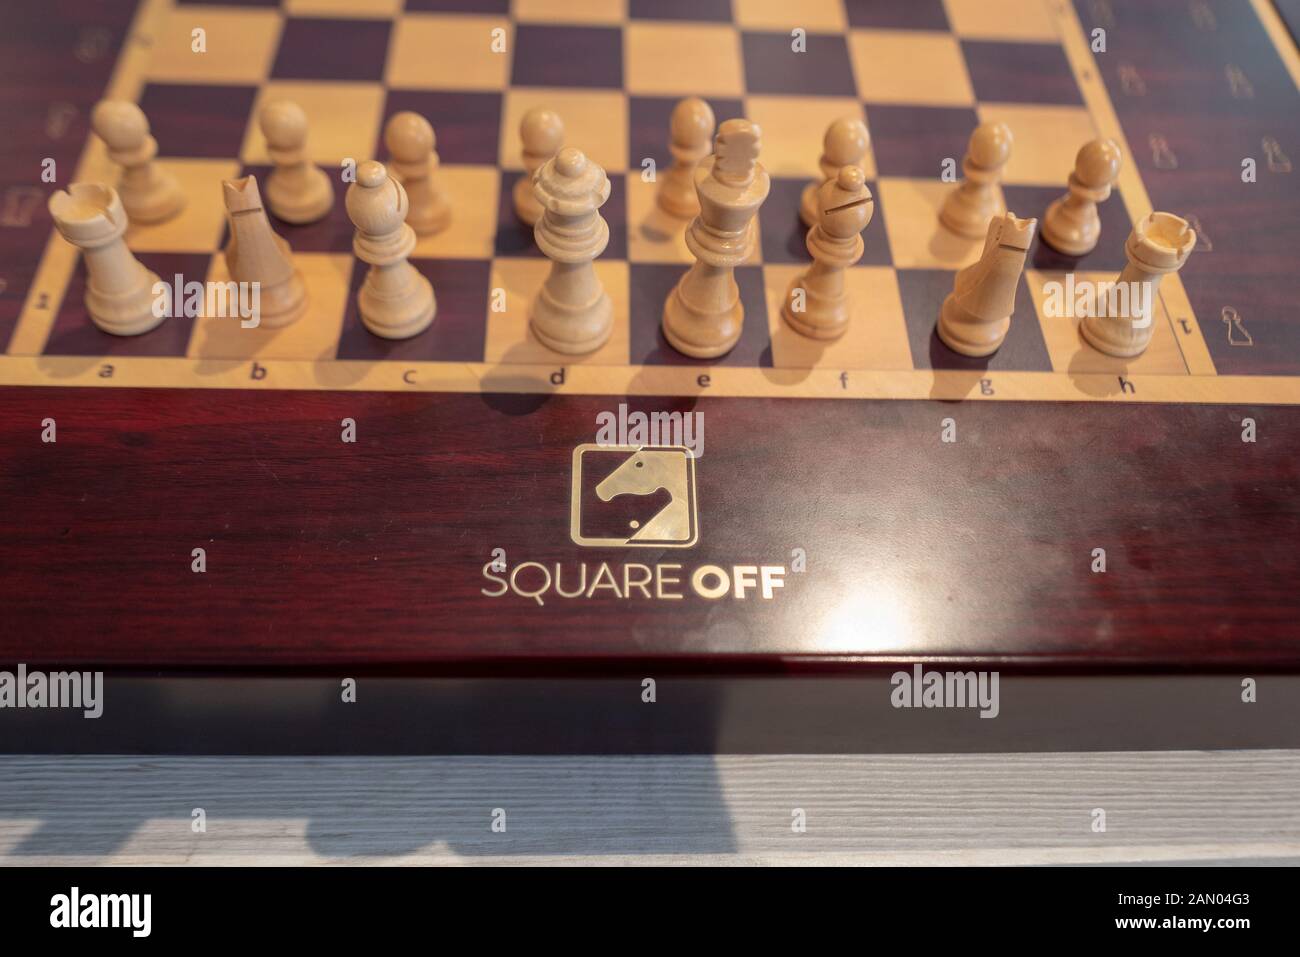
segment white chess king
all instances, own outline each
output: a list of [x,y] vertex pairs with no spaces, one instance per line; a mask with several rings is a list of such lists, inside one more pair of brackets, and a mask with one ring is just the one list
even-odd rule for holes
[[683,354],[697,358],[715,358],[727,354],[739,341],[743,326],[744,312],[733,270],[750,256],[755,246],[753,219],[769,191],[770,179],[758,160],[761,142],[759,126],[746,119],[730,119],[721,124],[715,140],[715,154],[700,163],[695,180],[701,211],[686,232],[686,244],[697,259],[666,299],[662,320],[663,333],[670,344]]

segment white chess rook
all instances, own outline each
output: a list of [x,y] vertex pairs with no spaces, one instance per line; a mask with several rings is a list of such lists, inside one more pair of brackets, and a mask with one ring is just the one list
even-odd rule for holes
[[858,165],[846,165],[817,190],[818,221],[807,235],[806,246],[813,259],[812,267],[793,281],[787,293],[782,312],[783,318],[796,331],[810,338],[828,340],[839,338],[848,328],[852,306],[845,290],[845,271],[862,257],[865,248],[861,233],[871,220],[874,210],[874,199],[865,184],[865,174]]
[[[1124,247],[1128,262],[1118,277],[1117,284],[1122,293],[1115,301],[1129,303],[1129,308],[1118,315],[1110,315],[1110,297],[1099,289],[1091,316],[1084,318],[1079,327],[1082,337],[1097,350],[1114,357],[1129,358],[1141,354],[1147,347],[1154,331],[1154,319],[1159,285],[1165,275],[1180,269],[1196,244],[1196,233],[1184,219],[1166,212],[1154,212],[1135,224]],[[1145,314],[1134,307],[1136,303],[1146,304]]]
[[609,198],[611,185],[603,169],[575,148],[564,148],[538,171],[533,186],[535,199],[544,211],[534,230],[539,249],[552,261],[550,271],[530,310],[530,326],[537,339],[552,350],[567,354],[587,354],[601,347],[609,339],[613,328],[612,303],[594,271],[593,260],[605,250],[609,237],[608,225],[597,211]]
[[753,219],[770,188],[769,176],[757,160],[761,144],[759,127],[746,119],[730,119],[719,126],[714,155],[700,163],[696,176],[696,188],[702,210],[686,232],[686,244],[697,259],[667,297],[661,325],[667,342],[683,354],[697,358],[716,358],[729,352],[738,342],[743,328],[744,312],[733,270],[751,255],[755,244]]
[[345,200],[346,209],[356,229],[353,246],[356,257],[370,266],[358,296],[358,307],[363,323],[373,334],[392,340],[413,337],[428,328],[435,316],[436,302],[431,283],[409,263],[408,258],[416,243],[415,231],[405,222],[408,206],[408,198],[401,184],[389,176],[384,166],[373,159],[358,167],[356,182],[349,187]]
[[71,243],[83,250],[87,274],[85,304],[91,319],[103,331],[121,336],[142,334],[158,326],[166,315],[154,315],[154,285],[160,278],[145,267],[132,255],[122,237],[128,225],[128,219],[116,190],[100,184],[80,183],[71,185],[68,191],[58,191],[49,198],[49,210],[58,230]]

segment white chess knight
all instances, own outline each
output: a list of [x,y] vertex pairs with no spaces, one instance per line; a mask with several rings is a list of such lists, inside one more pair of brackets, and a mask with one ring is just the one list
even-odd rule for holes
[[593,268],[593,260],[605,250],[609,237],[608,225],[597,211],[609,198],[611,185],[603,169],[575,148],[566,147],[543,165],[534,176],[533,193],[543,212],[533,232],[538,246],[552,262],[550,271],[530,310],[530,328],[538,340],[555,351],[568,354],[586,354],[600,348],[611,336],[613,327],[612,304]]
[[937,328],[938,337],[953,351],[971,357],[987,357],[1001,346],[1010,327],[1016,294],[1026,257],[1037,227],[1037,219],[1018,219],[1013,212],[1008,212],[989,221],[981,259],[956,273],[953,290],[944,300]]
[[761,143],[759,126],[746,119],[730,119],[721,124],[716,137],[714,155],[699,163],[695,182],[701,210],[686,232],[686,244],[697,259],[666,298],[661,327],[668,342],[681,353],[696,358],[715,358],[727,354],[739,340],[743,328],[744,312],[733,270],[750,256],[755,244],[753,218],[770,190],[770,179],[758,160]]

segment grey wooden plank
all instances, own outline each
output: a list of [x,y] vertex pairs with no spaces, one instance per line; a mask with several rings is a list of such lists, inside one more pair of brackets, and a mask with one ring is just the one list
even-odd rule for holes
[[[330,862],[457,863],[707,862],[712,863],[1052,863],[1157,860],[1187,861],[1249,859],[1288,863],[1300,858],[1300,751],[1214,752],[1122,752],[989,755],[271,758],[242,757],[0,756],[0,862],[177,863]],[[206,833],[193,832],[190,813],[198,806],[206,811]],[[494,808],[506,810],[506,832],[494,833],[490,827]],[[1092,830],[1093,808],[1106,809],[1106,833]],[[792,809],[806,812],[807,832],[792,831]]]

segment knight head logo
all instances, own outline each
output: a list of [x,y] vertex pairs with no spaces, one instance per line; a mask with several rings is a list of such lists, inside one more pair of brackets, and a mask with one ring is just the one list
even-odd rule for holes
[[622,547],[690,547],[698,540],[698,528],[694,456],[683,446],[608,446],[586,443],[574,449],[571,509],[571,537],[575,543],[585,546]]

